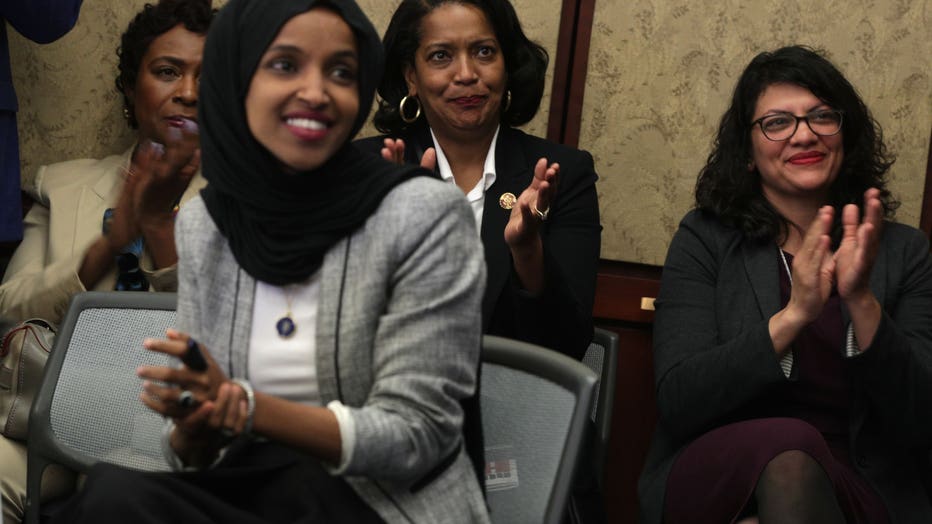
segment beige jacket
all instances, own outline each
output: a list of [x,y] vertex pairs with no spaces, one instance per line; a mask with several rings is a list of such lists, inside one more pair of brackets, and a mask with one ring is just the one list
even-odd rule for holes
[[[11,259],[0,288],[0,315],[17,320],[38,317],[56,323],[61,322],[73,294],[86,291],[77,274],[86,250],[101,233],[103,213],[109,207],[114,207],[121,192],[124,169],[128,166],[132,147],[121,155],[114,155],[101,159],[79,159],[40,167],[31,188],[25,188],[36,201],[24,220],[24,238]],[[175,291],[177,283],[175,266],[154,270],[150,253],[145,252],[141,264],[152,289],[158,291]],[[182,198],[183,204],[207,184],[199,173],[192,181]],[[94,290],[114,290],[117,273],[115,266],[96,286]]]

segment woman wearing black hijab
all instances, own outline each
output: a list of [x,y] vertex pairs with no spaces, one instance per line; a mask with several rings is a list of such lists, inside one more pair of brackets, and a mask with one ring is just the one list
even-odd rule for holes
[[[163,440],[167,458],[181,474],[145,474],[103,465],[92,471],[82,494],[59,517],[66,522],[297,522],[487,522],[485,503],[462,443],[462,401],[475,390],[481,324],[479,309],[485,274],[477,233],[466,224],[471,210],[453,187],[360,152],[349,142],[366,119],[383,63],[378,35],[355,3],[349,0],[266,2],[262,0],[231,0],[218,15],[206,41],[200,108],[203,172],[210,185],[179,214],[177,226],[179,265],[178,331],[169,330],[167,340],[145,340],[145,348],[183,358],[185,366],[141,368],[144,404],[172,420]],[[207,368],[199,372],[195,352],[203,355]]]

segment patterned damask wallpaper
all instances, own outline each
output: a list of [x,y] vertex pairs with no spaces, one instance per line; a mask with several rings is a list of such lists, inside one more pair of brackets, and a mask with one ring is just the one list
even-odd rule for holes
[[[690,207],[694,178],[708,151],[712,133],[738,73],[756,52],[788,43],[804,43],[825,48],[861,92],[883,126],[890,146],[898,155],[893,187],[904,203],[898,215],[903,222],[917,225],[932,114],[932,4],[929,0],[854,0],[800,1],[729,0],[709,7],[685,0],[632,2],[617,0],[597,0],[580,145],[594,154],[601,179],[599,183],[603,226],[603,258],[661,265],[668,241],[683,213]],[[14,77],[20,102],[19,120],[25,183],[29,183],[39,165],[80,157],[100,157],[125,149],[133,138],[121,117],[121,101],[113,86],[117,41],[129,20],[146,0],[85,0],[77,27],[60,41],[40,47],[10,31]],[[561,0],[513,0],[528,34],[543,44],[554,59]],[[359,0],[380,31],[385,28],[396,3],[383,0]],[[546,131],[550,77],[539,116],[525,129],[542,137]]]
[[918,226],[932,116],[932,3],[928,0],[782,0],[728,0],[703,4],[686,0],[597,0],[579,146],[593,152],[600,176],[599,189],[603,226],[602,251],[603,258],[662,265],[668,243],[684,213],[692,207],[695,179],[709,152],[714,133],[739,74],[756,53],[791,44],[804,44],[823,49],[860,92],[884,131],[888,147],[899,157],[892,171],[892,190],[902,201],[897,220]]

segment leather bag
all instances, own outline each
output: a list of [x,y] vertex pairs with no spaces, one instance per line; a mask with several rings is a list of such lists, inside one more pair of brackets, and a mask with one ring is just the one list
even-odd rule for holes
[[50,323],[40,319],[30,319],[15,325],[4,337],[0,346],[0,433],[9,438],[19,440],[27,440],[29,412],[33,401],[38,393],[45,364],[52,347],[56,331]]

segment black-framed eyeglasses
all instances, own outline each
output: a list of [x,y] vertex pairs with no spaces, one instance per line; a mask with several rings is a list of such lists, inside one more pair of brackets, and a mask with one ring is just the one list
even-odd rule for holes
[[810,112],[803,116],[797,116],[790,113],[780,113],[767,115],[752,122],[752,126],[759,125],[765,137],[772,141],[784,141],[789,139],[795,134],[801,120],[805,121],[813,133],[820,136],[831,136],[841,132],[843,117],[843,112],[839,110],[820,109]]

